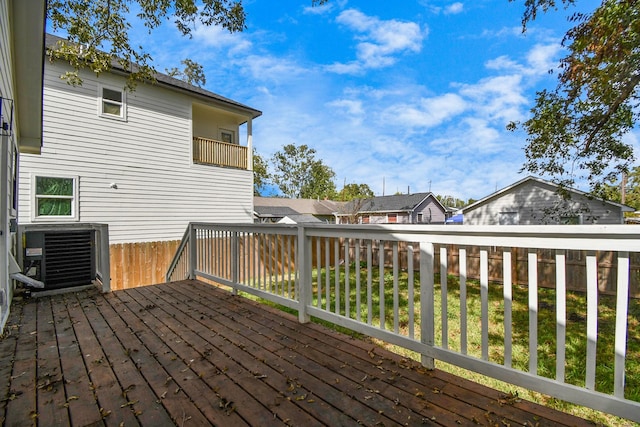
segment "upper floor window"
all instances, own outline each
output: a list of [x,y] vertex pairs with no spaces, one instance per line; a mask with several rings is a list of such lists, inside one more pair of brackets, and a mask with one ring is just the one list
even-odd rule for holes
[[388,214],[387,217],[387,222],[390,223],[397,223],[397,214]]
[[235,132],[225,129],[221,129],[220,132],[220,138],[222,142],[231,143],[236,143],[235,134]]
[[126,118],[126,93],[120,89],[110,88],[99,86],[99,112],[100,116],[125,120]]
[[33,176],[32,183],[33,202],[32,217],[34,220],[51,219],[57,220],[62,219],[69,219],[73,220],[77,219],[77,177],[61,177],[39,176]]

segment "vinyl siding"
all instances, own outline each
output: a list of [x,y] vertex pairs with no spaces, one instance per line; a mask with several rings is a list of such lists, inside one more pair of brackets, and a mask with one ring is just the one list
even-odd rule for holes
[[[433,196],[429,196],[426,200],[421,203],[415,210],[413,214],[414,215],[413,220],[414,223],[422,223],[440,224],[444,223],[445,219],[445,213],[442,208],[435,200]],[[420,222],[418,220],[418,215],[422,213],[422,221]]]
[[560,216],[565,216],[573,212],[582,214],[584,224],[622,224],[622,213],[620,207],[597,200],[591,200],[579,193],[571,193],[571,199],[565,202],[556,192],[556,188],[537,181],[528,181],[469,211],[464,211],[464,225],[499,225],[501,213],[516,212],[518,216],[518,225],[560,224]]
[[[11,250],[13,234],[9,232],[9,220],[12,216],[12,179],[13,173],[12,168],[9,164],[15,142],[13,138],[5,134],[5,132],[0,130],[0,149],[5,150],[0,156],[0,191],[2,199],[0,203],[0,276],[0,291],[3,295],[2,302],[0,306],[0,328],[4,328],[9,311],[9,302],[12,296],[8,268],[9,254]],[[9,19],[9,0],[0,0],[0,97],[13,99],[13,66],[10,42],[12,40]],[[6,114],[6,109],[11,105],[3,100],[2,105],[2,116]],[[9,121],[3,117],[2,121]]]
[[[126,94],[127,113],[125,121],[98,116],[99,85],[120,89],[124,87],[124,77],[106,73],[97,78],[89,73],[82,73],[84,81],[82,87],[71,87],[58,77],[65,71],[62,65],[46,63],[45,71],[43,148],[41,156],[21,155],[20,186],[20,222],[31,223],[31,179],[34,174],[79,176],[79,221],[108,223],[111,243],[172,240],[180,239],[189,221],[232,222],[252,222],[252,171],[196,165],[191,162],[192,130],[192,99],[186,95],[148,84],[140,84],[135,92]],[[109,188],[114,182],[118,189]]]

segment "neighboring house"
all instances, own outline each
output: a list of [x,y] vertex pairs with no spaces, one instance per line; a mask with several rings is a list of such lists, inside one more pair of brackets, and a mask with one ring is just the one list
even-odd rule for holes
[[381,196],[363,200],[354,200],[347,203],[336,215],[338,223],[343,224],[353,223],[370,224],[396,223],[401,224],[444,224],[446,217],[446,209],[437,199],[433,193],[422,193]]
[[[71,68],[62,61],[46,61],[44,77],[44,104],[43,143],[41,155],[21,157],[20,184],[20,223],[60,222],[108,223],[111,244],[180,240],[190,221],[223,222],[252,222],[253,202],[252,143],[252,123],[262,112],[245,105],[162,74],[157,75],[157,83],[139,83],[134,92],[125,91],[126,73],[119,70],[99,74],[81,70],[82,86],[73,87],[59,77]],[[52,46],[59,38],[47,35],[47,46]],[[241,129],[247,140],[240,142]],[[157,266],[158,272],[167,267]]]
[[[261,223],[274,223],[279,222],[287,216],[291,219],[296,215],[303,215],[312,216],[325,223],[335,223],[335,213],[340,210],[344,203],[330,200],[300,199],[260,197],[254,197],[254,222]],[[310,222],[298,217],[299,221],[295,222]]]
[[0,331],[5,327],[13,294],[13,286],[10,274],[18,272],[17,257],[17,225],[18,205],[17,200],[19,153],[31,153],[35,155],[40,153],[42,130],[42,76],[44,53],[44,29],[46,5],[45,0],[0,0],[0,195]]
[[556,224],[624,224],[624,212],[632,212],[632,208],[621,204],[590,197],[587,193],[573,189],[567,189],[569,198],[563,198],[558,192],[559,187],[555,184],[535,177],[527,177],[476,202],[462,209],[465,225],[521,225]]

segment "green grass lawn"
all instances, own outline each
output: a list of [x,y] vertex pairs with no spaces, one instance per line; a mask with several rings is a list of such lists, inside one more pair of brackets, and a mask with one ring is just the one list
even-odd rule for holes
[[[567,307],[565,382],[584,387],[586,367],[586,294],[570,291],[566,295]],[[596,371],[596,390],[609,394],[613,393],[615,317],[616,298],[600,294],[598,304],[598,333]],[[436,361],[438,368],[506,392],[516,393],[521,397],[607,425],[628,426],[630,422],[561,401],[450,365],[443,361]],[[538,294],[538,343],[537,374],[555,379],[556,363],[555,289],[540,288]],[[513,286],[512,293],[512,367],[528,372],[529,360],[529,316],[527,286]],[[625,398],[640,402],[640,299],[629,299],[629,335],[627,343]],[[396,285],[390,271],[383,271],[384,321],[386,330],[394,330],[394,297],[400,308],[398,322],[400,334],[408,335],[409,321],[408,302],[410,298],[407,272],[400,272]],[[489,307],[489,361],[504,364],[504,305],[502,284],[490,284],[488,293]],[[467,281],[467,354],[481,358],[481,315],[480,284],[475,281]],[[449,276],[447,282],[448,349],[460,352],[460,287],[457,277]],[[367,269],[360,269],[360,306],[356,306],[356,272],[353,264],[349,270],[349,317],[355,319],[359,310],[362,321],[368,319]],[[371,324],[380,326],[380,269],[371,271],[372,282],[371,303]],[[442,346],[440,278],[436,274],[435,299],[435,345]],[[414,274],[414,338],[419,339],[420,306],[419,272]],[[313,271],[314,297],[313,305],[317,304],[317,281],[320,274],[322,308],[326,308],[327,301],[325,295],[326,271]],[[329,309],[335,313],[335,270],[329,269],[330,294]],[[345,269],[341,268],[339,281],[342,294],[339,312],[345,316]],[[419,355],[398,347],[379,343],[393,351],[420,360]]]

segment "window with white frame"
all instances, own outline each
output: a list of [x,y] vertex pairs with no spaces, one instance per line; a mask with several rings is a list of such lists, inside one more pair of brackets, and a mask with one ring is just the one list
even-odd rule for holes
[[103,87],[105,86],[99,86],[99,112],[100,116],[125,120],[126,118],[126,94],[122,89]]
[[77,220],[78,182],[78,177],[58,176],[32,176],[32,183],[33,204],[32,215],[32,220],[60,220],[64,219]]

